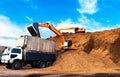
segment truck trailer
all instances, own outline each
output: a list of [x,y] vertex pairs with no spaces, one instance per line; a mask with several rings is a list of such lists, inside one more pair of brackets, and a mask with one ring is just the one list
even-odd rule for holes
[[21,67],[28,65],[26,64],[30,64],[33,68],[44,68],[52,65],[52,63],[56,60],[57,56],[56,49],[55,51],[56,46],[55,48],[56,45],[54,41],[47,40],[36,37],[32,37],[25,35],[20,37],[16,40],[16,47],[14,48],[7,48],[3,53],[2,57],[1,62],[5,64],[6,68],[10,69],[14,69],[17,70],[23,68]]

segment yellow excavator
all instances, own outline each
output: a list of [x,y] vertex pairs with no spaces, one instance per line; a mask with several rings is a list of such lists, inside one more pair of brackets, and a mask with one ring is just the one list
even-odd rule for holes
[[60,28],[59,31],[65,30],[66,31],[72,30],[74,33],[85,33],[85,29],[84,28],[74,27],[70,27],[68,28]]
[[58,36],[59,36],[61,45],[58,47],[60,48],[55,50],[61,50],[72,49],[76,49],[78,48],[74,45],[73,45],[71,40],[65,40],[64,35],[51,24],[49,23],[40,23],[36,22],[34,23],[33,24],[28,26],[27,28],[31,35],[33,36],[40,37],[40,34],[38,26],[39,27],[43,27],[48,28],[52,31]]

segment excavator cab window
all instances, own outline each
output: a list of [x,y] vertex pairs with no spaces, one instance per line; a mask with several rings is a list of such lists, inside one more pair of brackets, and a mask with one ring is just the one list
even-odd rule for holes
[[72,41],[70,40],[65,40],[64,45],[64,46],[69,47],[73,46],[72,45]]
[[79,30],[79,28],[77,26],[75,29],[75,32]]

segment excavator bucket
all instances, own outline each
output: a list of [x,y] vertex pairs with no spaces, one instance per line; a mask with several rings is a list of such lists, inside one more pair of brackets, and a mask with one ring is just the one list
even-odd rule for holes
[[38,27],[36,23],[32,23],[34,24],[27,27],[27,28],[29,32],[32,36],[35,36],[40,37],[40,33]]

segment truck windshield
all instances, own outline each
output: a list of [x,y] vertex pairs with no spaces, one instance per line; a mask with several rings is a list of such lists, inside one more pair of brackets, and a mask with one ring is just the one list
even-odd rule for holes
[[14,49],[16,48],[12,49],[11,53],[19,53],[20,55],[21,51],[20,49]]

